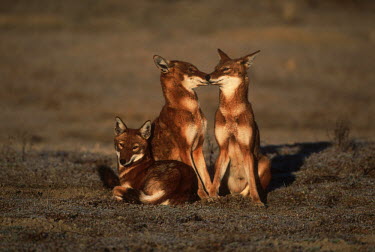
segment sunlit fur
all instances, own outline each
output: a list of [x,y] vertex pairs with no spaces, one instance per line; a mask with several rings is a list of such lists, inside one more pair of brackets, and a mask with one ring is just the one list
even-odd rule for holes
[[200,71],[193,65],[187,62],[173,60],[169,61],[159,56],[155,56],[154,59],[157,66],[161,71],[160,79],[165,102],[160,114],[153,123],[152,146],[152,151],[153,155],[156,160],[179,160],[192,167],[196,173],[200,182],[198,193],[201,198],[209,196],[206,192],[211,186],[211,181],[207,170],[203,153],[203,146],[206,130],[207,121],[200,108],[197,95],[193,89],[199,86],[209,85],[205,79],[207,74]]
[[[216,113],[215,122],[215,136],[220,149],[219,155],[215,164],[215,174],[213,183],[210,193],[210,197],[217,197],[220,186],[226,187],[232,194],[240,194],[246,197],[251,197],[256,204],[262,205],[258,190],[267,189],[271,176],[269,159],[260,152],[260,140],[258,126],[257,126],[251,104],[248,100],[248,93],[249,79],[247,75],[247,70],[254,60],[255,56],[259,51],[249,55],[236,59],[232,59],[219,49],[220,59],[219,64],[215,67],[215,71],[209,75],[211,84],[219,86],[220,90],[219,107]],[[228,174],[226,178],[223,175]]]
[[128,129],[120,118],[116,118],[115,133],[114,143],[118,162],[119,185],[113,188],[113,196],[118,200],[123,200],[134,203],[174,205],[197,200],[197,178],[193,170],[187,165],[181,162],[175,161],[155,161],[151,154],[150,138],[151,134],[151,124],[148,120],[140,129]]
[[146,195],[145,193],[141,191],[140,194],[140,201],[143,203],[151,203],[159,200],[165,195],[165,191],[163,190],[159,190],[161,191],[157,191],[150,195]]

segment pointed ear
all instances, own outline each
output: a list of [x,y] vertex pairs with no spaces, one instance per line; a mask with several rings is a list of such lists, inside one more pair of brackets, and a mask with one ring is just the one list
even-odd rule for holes
[[147,140],[151,135],[151,123],[150,121],[146,121],[143,125],[139,130],[140,133],[143,138]]
[[252,65],[254,60],[256,56],[260,51],[261,50],[259,50],[255,52],[243,57],[239,59],[241,64],[244,64],[246,68],[248,68]]
[[170,61],[167,60],[160,56],[156,55],[155,54],[153,58],[156,65],[161,71],[162,73],[166,73],[169,72],[169,68],[171,67]]
[[220,57],[220,61],[225,62],[223,61],[231,60],[231,58],[225,53],[220,49],[218,49],[218,52]]
[[122,120],[118,117],[116,117],[115,120],[116,121],[115,124],[115,133],[117,136],[125,132],[126,130],[127,132],[127,127]]

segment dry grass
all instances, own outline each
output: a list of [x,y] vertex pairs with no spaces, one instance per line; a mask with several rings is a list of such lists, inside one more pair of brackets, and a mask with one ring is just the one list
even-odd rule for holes
[[[218,250],[268,250],[272,249],[289,250],[371,250],[374,245],[374,220],[372,211],[375,206],[374,196],[375,144],[357,143],[355,149],[344,151],[322,144],[298,144],[287,146],[270,146],[264,149],[272,159],[273,171],[272,191],[268,193],[268,208],[263,209],[254,206],[250,200],[241,197],[227,196],[214,201],[203,201],[176,207],[135,205],[117,202],[111,198],[111,192],[102,186],[96,167],[107,166],[114,167],[115,159],[101,154],[69,152],[29,152],[25,162],[21,158],[22,154],[16,147],[9,157],[3,152],[0,158],[2,168],[0,200],[0,232],[2,236],[1,249],[21,249],[54,250],[61,248],[72,250],[163,250],[167,249]],[[298,156],[309,157],[302,163],[289,161],[298,159]],[[7,160],[8,165],[4,166],[3,160]]]
[[300,178],[300,184],[318,183],[328,181],[334,181],[341,180],[345,183],[354,183],[358,180],[361,180],[362,177],[367,176],[374,178],[375,174],[375,155],[374,157],[375,150],[373,145],[369,145],[362,143],[356,143],[356,146],[350,150],[346,149],[344,150],[333,147],[321,153],[315,154],[307,159],[303,167],[303,173],[306,177],[306,179]]
[[340,149],[342,151],[346,151],[352,148],[354,143],[352,139],[350,139],[350,126],[348,121],[341,119],[340,119],[336,122],[336,126],[333,133],[333,141],[335,144],[336,148]]

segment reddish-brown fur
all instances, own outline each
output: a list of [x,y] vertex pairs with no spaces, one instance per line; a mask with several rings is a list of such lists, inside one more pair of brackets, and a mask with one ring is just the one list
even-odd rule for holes
[[[214,197],[218,195],[218,191],[224,175],[228,172],[227,181],[224,183],[228,188],[231,193],[239,193],[245,196],[250,196],[256,204],[262,204],[259,196],[258,187],[266,189],[271,179],[270,164],[270,160],[260,152],[260,139],[258,126],[257,126],[251,104],[248,100],[248,90],[249,80],[247,74],[247,69],[251,64],[257,52],[238,59],[232,59],[219,49],[221,59],[214,72],[210,74],[210,83],[220,86],[220,98],[219,107],[216,113],[215,122],[215,136],[220,148],[220,152],[215,164],[215,174],[213,183],[210,192],[210,196]],[[230,168],[227,172],[228,165]]]
[[152,146],[152,150],[155,160],[176,160],[181,161],[194,168],[199,180],[199,186],[198,195],[203,198],[208,196],[206,192],[211,186],[211,181],[206,166],[203,154],[203,143],[206,130],[206,119],[199,106],[197,95],[193,89],[198,86],[207,85],[205,78],[207,75],[199,70],[190,63],[179,61],[169,61],[164,59],[159,56],[154,56],[155,63],[161,71],[161,77],[160,77],[165,103],[160,113],[159,117],[155,119],[153,123]]
[[113,195],[119,200],[125,200],[131,202],[154,204],[169,204],[174,205],[197,200],[197,179],[196,175],[190,166],[178,161],[155,161],[152,157],[150,152],[151,148],[149,141],[151,133],[151,124],[148,120],[140,129],[128,129],[120,118],[116,118],[116,122],[114,143],[118,158],[118,172],[120,185],[113,188]]

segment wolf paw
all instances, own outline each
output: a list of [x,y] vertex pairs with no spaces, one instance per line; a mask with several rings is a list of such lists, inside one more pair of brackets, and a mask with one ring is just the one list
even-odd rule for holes
[[209,195],[202,189],[198,189],[197,193],[200,199],[205,199],[209,197]]
[[266,206],[263,202],[259,201],[255,202],[254,201],[254,205],[260,208],[266,208]]

